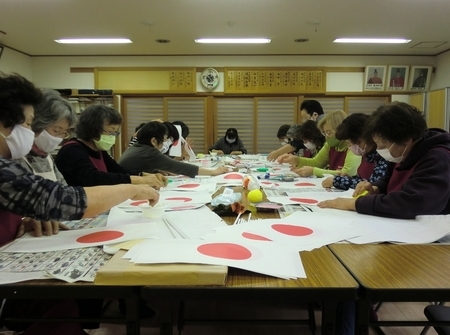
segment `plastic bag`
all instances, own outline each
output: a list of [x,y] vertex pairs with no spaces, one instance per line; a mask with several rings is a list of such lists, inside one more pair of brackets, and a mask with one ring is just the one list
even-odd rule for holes
[[230,188],[225,188],[222,194],[221,194],[213,199],[212,198],[211,205],[214,206],[218,206],[219,204],[230,205],[236,202],[240,201],[242,196],[241,193],[236,193]]

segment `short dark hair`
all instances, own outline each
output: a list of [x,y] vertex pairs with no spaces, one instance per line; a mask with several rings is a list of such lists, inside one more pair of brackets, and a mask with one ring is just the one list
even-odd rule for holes
[[229,128],[226,130],[225,137],[229,137],[230,139],[234,139],[234,138],[238,139],[238,132],[236,128]]
[[103,131],[103,127],[105,121],[112,125],[121,125],[122,121],[122,117],[118,111],[111,107],[106,106],[102,105],[90,105],[81,112],[78,122],[75,129],[76,131],[77,138],[88,141],[99,138]]
[[172,138],[174,142],[179,140],[179,134],[178,130],[171,122],[167,121],[163,122],[163,123],[166,127],[168,131],[168,136]]
[[324,136],[318,127],[316,122],[311,120],[308,120],[300,125],[296,132],[296,138],[300,139],[304,142],[308,141],[313,143],[319,148],[323,146],[325,142],[325,138]]
[[345,118],[339,126],[337,127],[335,135],[336,139],[341,141],[346,140],[350,140],[352,143],[357,144],[363,136],[364,130],[365,125],[370,116],[366,114],[362,113],[354,113]]
[[42,98],[42,94],[40,90],[34,86],[35,85],[20,75],[15,73],[10,75],[7,75],[0,71],[0,121],[6,129],[7,128],[12,127],[18,124],[22,124],[25,120],[23,105],[30,105],[34,106],[38,104]]
[[137,141],[139,144],[150,145],[152,146],[151,139],[155,138],[159,144],[163,143],[165,135],[168,135],[168,130],[164,123],[156,121],[152,121],[145,124],[139,131],[137,135]]
[[137,126],[135,128],[135,133],[139,131],[146,123],[144,122],[142,123],[141,123]]
[[173,121],[172,124],[175,125],[179,125],[181,127],[182,133],[182,137],[185,139],[189,136],[190,130],[189,128],[184,122],[180,121]]
[[301,103],[300,110],[300,111],[305,110],[308,114],[312,116],[315,112],[316,113],[319,115],[325,114],[324,113],[323,109],[320,103],[316,100],[305,100]]
[[366,126],[366,131],[369,136],[378,136],[391,142],[396,143],[401,143],[406,141],[411,138],[414,142],[415,141],[423,137],[428,128],[423,115],[417,108],[406,103],[400,102],[394,102],[381,106],[371,114]]
[[277,132],[277,138],[281,139],[282,137],[286,137],[288,131],[291,126],[287,124],[280,126]]

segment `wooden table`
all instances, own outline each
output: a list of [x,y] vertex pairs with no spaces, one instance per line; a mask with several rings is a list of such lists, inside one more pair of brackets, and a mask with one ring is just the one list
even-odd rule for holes
[[[323,301],[322,318],[322,334],[334,334],[336,302],[344,300],[356,300],[358,284],[334,255],[330,251],[326,246],[309,252],[301,252],[301,258],[306,272],[307,278],[292,280],[284,280],[234,268],[230,268],[226,285],[214,287],[196,286],[163,287],[159,286],[155,287],[150,286],[142,288],[141,295],[144,299],[164,301],[165,310],[160,310],[163,321],[161,325],[161,334],[172,334],[173,324],[172,318],[174,302],[185,300],[222,300],[235,301],[237,305],[241,300],[259,300],[263,299],[269,301]],[[252,218],[278,218],[278,212],[253,212]],[[242,191],[243,197],[241,202],[248,206],[247,191],[236,187],[234,191]],[[235,217],[222,217],[228,224],[234,222]]]
[[368,326],[426,326],[431,324],[423,321],[387,321],[369,322],[369,308],[371,302],[378,301],[410,302],[415,301],[450,301],[450,246],[433,244],[419,245],[371,244],[364,245],[342,244],[335,244],[328,247],[332,251],[360,284],[360,298],[357,304],[357,325],[356,332],[360,334],[368,334]]

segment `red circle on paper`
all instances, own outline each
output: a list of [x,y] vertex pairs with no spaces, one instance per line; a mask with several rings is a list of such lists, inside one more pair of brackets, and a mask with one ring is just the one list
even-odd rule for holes
[[265,181],[267,182],[261,182],[261,184],[270,185],[278,186],[281,184],[269,182]]
[[148,200],[142,200],[140,201],[135,201],[130,203],[131,206],[138,206],[142,204],[147,203],[148,205]]
[[195,184],[196,183],[192,184],[186,184],[180,185],[176,188],[195,188],[200,186],[200,184]]
[[316,204],[320,201],[314,199],[306,198],[290,198],[289,200],[301,203],[310,204]]
[[177,140],[173,142],[172,145],[173,146],[177,146],[179,140]]
[[192,199],[187,197],[170,197],[165,199],[166,200],[175,201],[179,201],[188,202],[192,201]]
[[276,231],[283,234],[293,236],[305,236],[309,235],[313,233],[313,230],[309,228],[300,226],[297,226],[289,224],[274,224],[270,227]]
[[204,255],[219,258],[234,260],[245,260],[251,258],[252,254],[250,250],[243,246],[237,244],[231,243],[211,243],[200,245],[197,249],[198,252]]
[[251,233],[245,232],[241,235],[245,238],[253,240],[266,241],[273,241],[263,236]]
[[296,186],[316,186],[315,184],[306,182],[302,182],[294,184]]
[[93,243],[104,242],[114,240],[123,236],[124,234],[123,232],[117,231],[100,231],[102,232],[97,232],[81,236],[75,240],[77,241],[75,242],[84,243]]
[[229,174],[225,176],[224,175],[224,179],[241,179],[243,178],[242,175],[238,174],[234,174],[233,173]]

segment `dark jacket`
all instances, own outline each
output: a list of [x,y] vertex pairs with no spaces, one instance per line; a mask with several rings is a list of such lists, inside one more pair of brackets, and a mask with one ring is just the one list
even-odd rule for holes
[[380,194],[361,197],[356,200],[356,210],[360,213],[388,217],[408,219],[421,215],[450,214],[450,133],[440,129],[429,129],[423,138],[416,143],[404,161],[391,167],[386,171],[386,175],[371,185],[379,187]]
[[231,144],[227,142],[225,137],[222,137],[212,146],[208,149],[208,151],[215,150],[222,150],[224,154],[229,154],[234,151],[242,151],[243,154],[247,154],[247,150],[244,146],[242,141],[238,138],[237,138],[235,142]]

